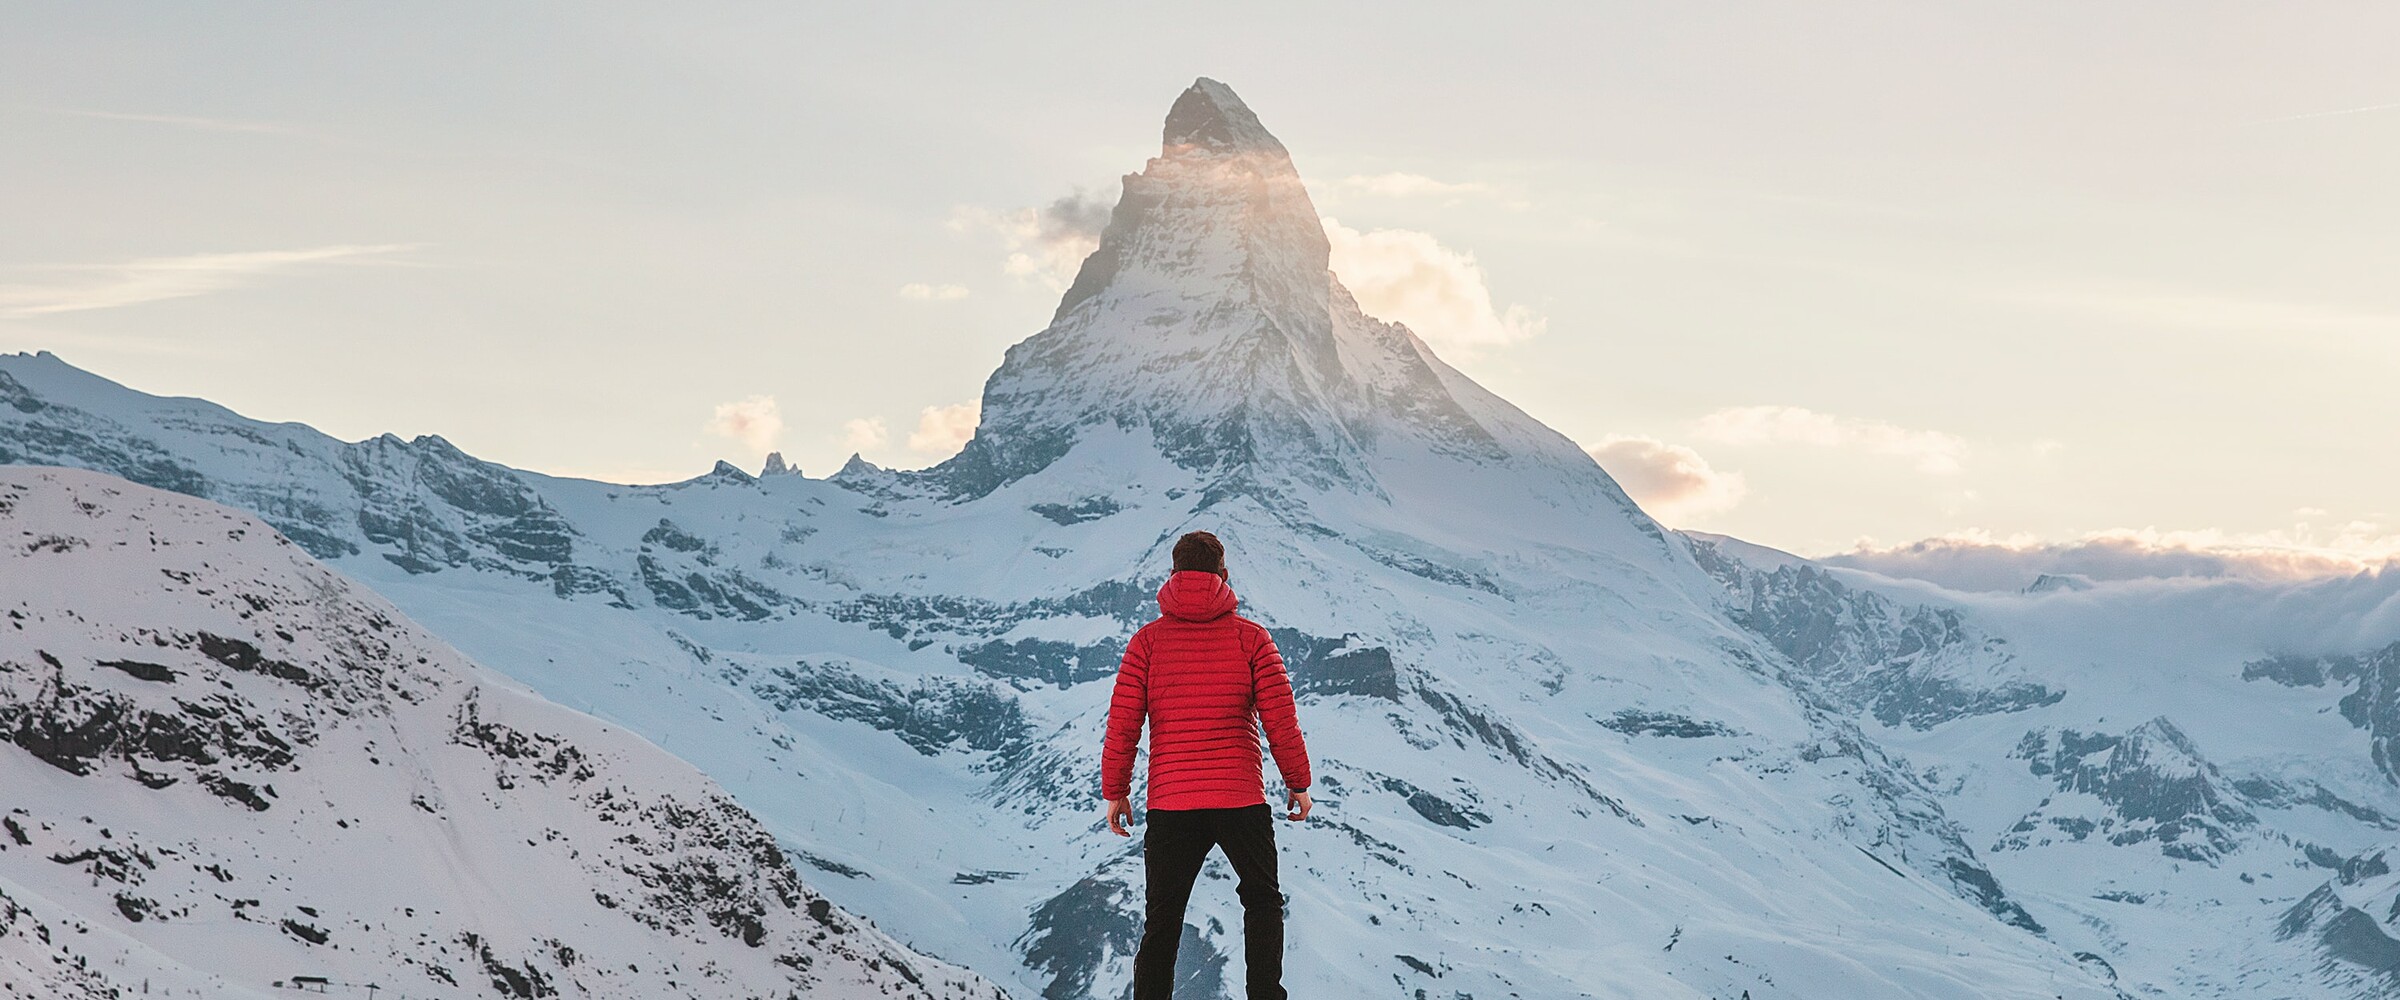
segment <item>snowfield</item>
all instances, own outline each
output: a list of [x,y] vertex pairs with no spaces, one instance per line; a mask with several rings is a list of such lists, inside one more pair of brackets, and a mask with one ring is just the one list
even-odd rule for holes
[[978,977],[912,953],[810,890],[766,831],[707,780],[638,737],[544,701],[476,666],[249,515],[83,470],[0,469],[0,733],[11,745],[0,763],[0,978],[14,995],[65,998],[138,994],[265,997],[315,979],[390,996],[999,997]]
[[[1290,664],[1318,774],[1316,820],[1278,829],[1291,915],[1287,980],[1296,996],[1715,998],[2378,997],[2400,988],[2399,884],[2383,854],[2400,836],[2400,573],[2284,586],[2182,579],[1962,595],[1658,526],[1576,445],[1443,363],[1407,328],[1366,317],[1327,269],[1324,235],[1288,152],[1221,83],[1187,90],[1049,327],[1010,349],[984,389],[982,425],[960,456],[926,471],[886,471],[857,460],[827,479],[719,468],[682,484],[634,487],[548,477],[474,460],[438,437],[349,441],[118,386],[48,355],[0,357],[0,462],[89,469],[244,510],[524,690],[451,679],[416,703],[409,668],[356,687],[415,734],[407,744],[285,682],[260,718],[315,720],[322,773],[380,812],[255,763],[217,765],[224,780],[279,789],[266,813],[224,799],[191,763],[153,790],[111,749],[104,792],[18,741],[1,772],[43,806],[39,846],[0,853],[17,909],[94,928],[92,961],[183,969],[205,933],[149,914],[223,912],[232,890],[107,884],[47,856],[222,819],[229,868],[277,880],[193,969],[279,980],[306,965],[390,979],[440,963],[467,990],[490,990],[469,926],[502,968],[537,968],[560,990],[643,992],[617,962],[550,963],[538,942],[627,917],[586,897],[630,892],[591,784],[617,781],[725,820],[710,856],[770,920],[758,949],[688,899],[612,940],[650,988],[695,989],[702,969],[758,984],[772,955],[808,947],[812,893],[1025,998],[1122,997],[1140,921],[1139,848],[1098,830],[1097,760],[1110,676],[1125,637],[1150,618],[1173,538],[1202,527],[1226,539],[1245,612],[1271,627]],[[172,638],[259,633],[241,623],[117,611],[157,585],[163,554],[121,550],[122,580],[77,595],[19,581],[21,560],[101,558],[92,548],[10,555],[12,597],[47,609],[8,649],[12,707],[39,698],[47,650],[96,690],[150,692],[139,676],[95,664],[162,633],[178,677],[267,685]],[[1233,996],[1240,984],[1239,908],[1220,860],[1194,893],[1180,996]],[[326,910],[343,866],[312,860],[363,816],[365,829],[443,830],[445,848],[374,866],[346,909]],[[468,707],[514,732],[548,733],[628,770],[578,782],[458,737]],[[907,961],[929,996],[987,989],[860,928],[811,968],[872,979]],[[401,769],[366,756],[444,770],[440,812],[410,814]],[[764,844],[735,815],[648,743],[698,767],[773,836]],[[166,502],[142,488],[35,469],[12,478]],[[392,916],[402,889],[444,899],[441,918]],[[780,846],[807,881],[742,869]],[[690,852],[644,833],[640,864],[670,865]],[[301,633],[279,662],[341,662]],[[345,951],[247,920],[303,920]],[[276,613],[333,615],[294,595]]]

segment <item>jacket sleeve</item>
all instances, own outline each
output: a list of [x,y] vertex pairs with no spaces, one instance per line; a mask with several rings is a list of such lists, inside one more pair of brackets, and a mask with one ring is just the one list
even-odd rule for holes
[[1103,742],[1101,768],[1101,796],[1105,799],[1121,799],[1129,796],[1136,750],[1146,718],[1147,644],[1145,635],[1137,632],[1128,645],[1116,677]]
[[1270,636],[1262,628],[1257,632],[1258,645],[1251,657],[1254,701],[1273,756],[1288,792],[1306,791],[1312,782],[1311,767],[1304,739],[1297,721],[1294,695],[1283,659]]

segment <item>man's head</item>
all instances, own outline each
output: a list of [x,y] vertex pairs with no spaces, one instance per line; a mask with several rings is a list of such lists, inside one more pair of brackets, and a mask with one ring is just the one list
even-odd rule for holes
[[1229,577],[1223,544],[1214,534],[1206,531],[1194,531],[1181,536],[1172,549],[1174,571],[1196,571],[1213,573],[1223,577]]

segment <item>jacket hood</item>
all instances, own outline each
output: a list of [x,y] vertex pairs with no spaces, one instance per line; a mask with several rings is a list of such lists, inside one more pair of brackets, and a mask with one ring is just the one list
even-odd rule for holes
[[1218,618],[1233,611],[1238,603],[1238,597],[1225,580],[1214,573],[1202,571],[1179,571],[1172,574],[1159,590],[1157,600],[1163,614],[1186,621],[1203,622]]

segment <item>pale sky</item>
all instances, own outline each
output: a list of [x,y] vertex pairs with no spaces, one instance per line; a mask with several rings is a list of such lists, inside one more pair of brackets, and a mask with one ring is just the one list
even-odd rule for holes
[[1641,5],[1543,11],[972,5],[0,3],[0,351],[43,350],[147,392],[202,396],[262,419],[304,421],[342,438],[439,433],[482,458],[544,471],[643,482],[691,477],[721,457],[754,469],[770,446],[820,476],[857,448],[883,465],[923,465],[944,457],[1004,347],[1041,329],[1090,223],[1155,147],[1166,106],[1197,75],[1230,83],[1290,149],[1334,227],[1338,271],[1483,383],[1599,453],[1667,521],[1812,554],[1954,534],[2020,545],[2109,536],[2188,545],[2280,545],[2372,556],[2400,549],[2400,58],[2400,4]]

